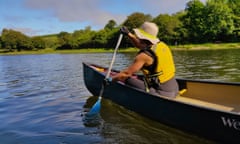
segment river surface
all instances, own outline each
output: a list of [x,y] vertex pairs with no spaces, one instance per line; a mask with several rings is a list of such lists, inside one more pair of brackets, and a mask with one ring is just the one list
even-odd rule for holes
[[[148,144],[152,143],[167,144],[212,144],[213,142],[170,127],[141,116],[116,104],[103,98],[100,116],[101,119],[99,125],[87,125],[84,121],[84,116],[96,99],[86,89],[83,81],[82,62],[89,62],[108,67],[112,57],[112,53],[92,53],[90,54],[60,54],[28,55],[0,56],[0,144],[112,144],[116,144],[120,143],[125,144],[131,143],[135,144],[139,143]],[[197,79],[233,82],[240,82],[240,50],[203,50],[199,51],[174,51],[173,53],[177,70],[176,74],[178,78]],[[118,53],[113,68],[119,70],[126,67],[131,61],[135,54],[133,53]]]

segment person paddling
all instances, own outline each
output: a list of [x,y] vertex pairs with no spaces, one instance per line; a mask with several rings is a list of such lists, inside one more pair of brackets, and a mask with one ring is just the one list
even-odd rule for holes
[[[135,47],[139,48],[139,51],[133,61],[133,63],[119,73],[106,80],[109,81],[121,81],[127,84],[146,91],[152,94],[157,94],[174,98],[178,95],[178,90],[179,90],[177,82],[175,78],[175,66],[171,51],[168,46],[157,38],[158,31],[158,27],[155,23],[149,22],[144,22],[140,28],[133,28],[134,34],[129,31],[127,27],[123,26],[120,30],[120,32],[129,38]],[[144,76],[144,80],[143,81],[139,79],[133,78],[131,76],[138,71],[142,71]]]

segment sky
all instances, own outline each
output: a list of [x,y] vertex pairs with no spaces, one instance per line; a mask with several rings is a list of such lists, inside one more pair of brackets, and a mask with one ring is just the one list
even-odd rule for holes
[[[109,20],[114,20],[119,25],[125,21],[129,15],[135,12],[140,12],[146,14],[150,14],[153,18],[161,14],[173,14],[180,11],[185,9],[186,3],[191,0],[0,0],[0,33],[4,28],[9,29],[13,29],[21,32],[29,36],[43,35],[60,33],[61,31],[68,32],[73,32],[76,30],[84,29],[88,26],[90,26],[92,30],[96,30],[103,29]],[[200,1],[204,2],[207,0],[202,0]]]

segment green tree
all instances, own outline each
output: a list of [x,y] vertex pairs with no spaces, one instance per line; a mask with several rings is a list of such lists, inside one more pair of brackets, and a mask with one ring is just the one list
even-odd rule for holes
[[18,51],[25,50],[33,50],[33,48],[34,48],[32,43],[31,38],[19,32],[18,38],[19,36],[18,42],[18,46],[17,47]]
[[113,28],[117,25],[115,21],[113,20],[109,20],[109,22],[105,25],[104,29],[109,29],[110,30],[115,29]]
[[186,15],[182,17],[183,27],[187,32],[188,37],[188,41],[196,43],[199,42],[203,42],[205,39],[203,35],[202,34],[204,33],[205,29],[205,25],[204,20],[205,22],[204,16],[205,18],[204,8],[204,4],[199,0],[192,0],[187,3],[185,11],[186,11]]
[[57,48],[60,46],[59,41],[58,34],[52,34],[48,35],[40,36],[43,40],[45,44],[45,47],[48,48],[56,49]]
[[17,49],[17,40],[16,36],[17,37],[14,31],[6,29],[3,29],[2,32],[2,43],[4,48],[9,51],[15,51],[13,50]]
[[2,37],[0,35],[0,49],[2,49]]
[[220,1],[212,0],[208,0],[206,4],[205,11],[205,22],[204,35],[208,40],[217,41],[226,41],[228,40],[228,36],[231,35],[235,27],[234,28],[234,23],[233,18],[234,16],[231,9],[229,8],[227,4],[224,0]]
[[240,7],[239,9],[240,5],[240,1],[238,0],[228,0],[228,4],[227,2],[228,6],[232,9],[234,15],[233,18],[235,28],[234,30],[234,34],[232,39],[236,40],[235,41],[239,40],[240,32]]
[[134,13],[128,16],[127,18],[122,25],[126,26],[127,27],[131,30],[131,29],[136,28],[140,26],[146,21],[150,21],[152,20],[152,16],[148,14],[147,15],[143,13],[137,12],[135,13]]
[[61,45],[56,49],[72,49],[71,42],[72,37],[70,33],[66,32],[60,32],[58,36],[59,44]]
[[187,40],[188,38],[188,33],[187,29],[183,26],[183,23],[181,19],[186,15],[186,11],[181,11],[179,12],[175,14],[174,13],[174,17],[176,17],[179,21],[178,25],[176,26],[174,30],[176,32],[175,39],[175,43],[173,44],[177,45],[180,44],[184,44],[188,42]]
[[153,23],[154,22],[158,25],[159,29],[158,37],[164,41],[168,43],[170,43],[174,44],[177,39],[177,35],[176,30],[180,25],[181,23],[177,15],[159,14],[161,15],[159,15],[155,18],[153,19]]
[[5,50],[11,51],[15,51],[15,50],[19,51],[24,50],[32,50],[33,48],[32,42],[31,41],[29,37],[25,35],[20,32],[13,30],[3,29],[2,34],[2,39],[3,47],[7,49]]
[[240,1],[238,0],[227,0],[227,2],[228,6],[232,9],[233,13],[237,16],[240,16],[240,8],[239,10],[240,5]]
[[77,35],[73,36],[76,38],[78,45],[79,48],[86,48],[95,47],[95,45],[96,44],[92,43],[93,36],[94,36],[96,32],[91,30],[91,27],[90,26],[86,26],[84,30],[80,30],[75,33]]
[[[120,31],[119,32],[120,27],[117,27],[115,28],[110,31],[108,31],[108,32],[107,36],[108,34],[106,48],[110,48],[114,49],[116,45],[117,41],[119,37]],[[121,46],[125,43],[121,42],[120,46],[121,48],[124,46]]]
[[36,36],[31,38],[33,46],[35,49],[44,49],[46,46],[46,44],[43,38],[39,36]]
[[108,37],[108,30],[106,29],[102,29],[104,30],[98,30],[100,31],[96,32],[92,38],[92,43],[95,45],[92,47],[105,47],[107,43]]

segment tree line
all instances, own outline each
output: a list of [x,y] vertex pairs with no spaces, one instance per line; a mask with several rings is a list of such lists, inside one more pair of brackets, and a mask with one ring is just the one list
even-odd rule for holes
[[[119,28],[124,25],[131,30],[134,28],[138,27],[145,21],[150,21],[154,22],[158,25],[159,29],[158,37],[170,45],[194,43],[223,42],[239,42],[240,38],[239,34],[240,30],[240,0],[209,0],[205,3],[203,3],[199,0],[191,0],[186,5],[185,10],[170,15],[168,14],[160,14],[154,18],[149,14],[145,14],[141,12],[137,12],[130,14],[123,23],[119,25],[113,20],[109,20],[103,29],[96,31],[92,30],[90,26],[86,27],[85,29],[77,30],[72,33],[66,32],[61,32],[57,34],[42,36],[29,37],[22,33],[11,29],[3,29],[0,38],[0,48],[9,51],[36,50],[48,48],[59,49],[70,49],[93,48],[113,48],[119,35]],[[128,39],[124,38],[121,47],[131,47],[132,45]]]

